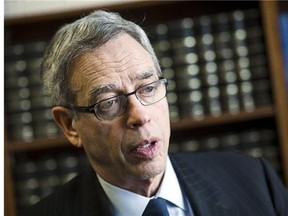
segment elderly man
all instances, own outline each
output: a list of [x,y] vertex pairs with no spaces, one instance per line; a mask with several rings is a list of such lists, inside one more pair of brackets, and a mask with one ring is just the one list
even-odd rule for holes
[[47,49],[42,66],[42,75],[45,86],[56,104],[52,109],[53,117],[68,139],[75,146],[84,149],[91,165],[89,168],[55,193],[44,199],[23,214],[28,215],[83,215],[147,216],[168,215],[185,216],[189,215],[238,216],[256,216],[288,215],[288,196],[287,192],[270,167],[261,159],[255,159],[242,155],[222,153],[193,153],[168,155],[170,133],[169,112],[166,97],[167,80],[161,76],[161,71],[153,49],[144,31],[137,25],[121,18],[118,14],[101,11],[97,11],[61,28],[54,37]]

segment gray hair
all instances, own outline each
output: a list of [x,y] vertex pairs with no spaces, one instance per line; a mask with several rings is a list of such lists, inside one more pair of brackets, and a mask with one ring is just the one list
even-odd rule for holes
[[111,39],[122,33],[127,33],[142,45],[144,49],[148,51],[154,63],[159,76],[161,76],[161,70],[157,58],[148,38],[146,34],[141,27],[134,23],[123,19],[119,14],[100,10],[92,13],[70,24],[68,24],[59,29],[46,49],[41,67],[41,76],[44,84],[44,88],[51,97],[53,102],[57,105],[64,105],[70,102],[74,102],[75,95],[70,86],[70,81],[71,77],[69,68],[75,59],[79,56],[103,45]]

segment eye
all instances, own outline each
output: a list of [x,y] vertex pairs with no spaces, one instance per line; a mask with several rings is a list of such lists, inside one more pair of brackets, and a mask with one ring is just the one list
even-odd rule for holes
[[143,87],[139,89],[138,93],[145,96],[153,95],[155,91],[156,90],[155,85],[151,85],[153,84],[149,85]]
[[98,104],[97,108],[102,111],[108,111],[113,109],[117,107],[118,107],[119,103],[119,98],[117,97],[113,97],[115,98],[112,98],[102,101]]

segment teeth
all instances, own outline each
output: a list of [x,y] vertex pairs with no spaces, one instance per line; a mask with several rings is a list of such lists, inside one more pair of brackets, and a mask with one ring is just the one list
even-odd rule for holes
[[141,147],[145,148],[150,146],[151,144],[152,143],[148,143],[144,145]]

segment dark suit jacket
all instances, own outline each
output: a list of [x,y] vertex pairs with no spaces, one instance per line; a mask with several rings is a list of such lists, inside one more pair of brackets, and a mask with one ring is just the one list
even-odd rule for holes
[[[270,166],[263,159],[255,159],[242,154],[219,153],[184,153],[180,154],[170,155],[171,160],[182,187],[189,200],[195,216],[273,216],[275,215],[288,216],[288,193]],[[31,208],[30,208],[22,215],[41,216],[79,216],[112,216],[112,206],[100,185],[92,168],[88,168],[91,169],[85,173],[78,176],[63,187],[56,193],[47,197]]]

